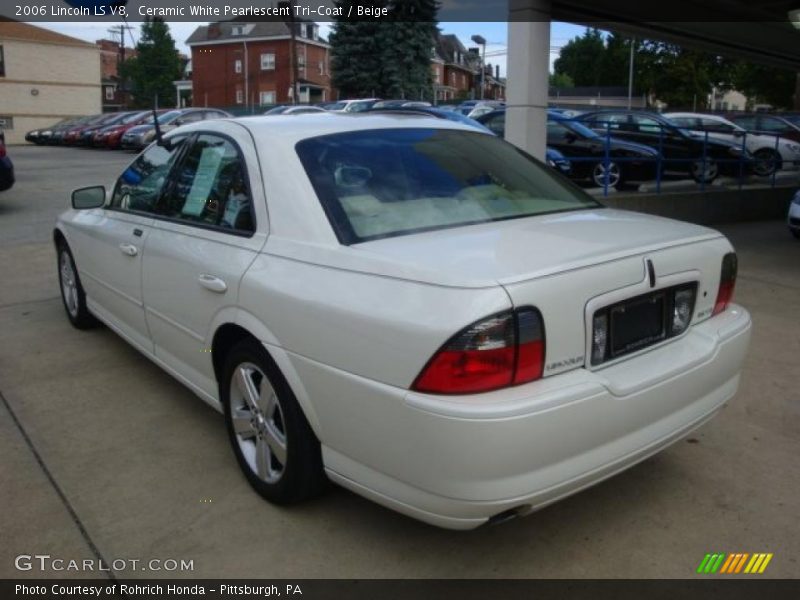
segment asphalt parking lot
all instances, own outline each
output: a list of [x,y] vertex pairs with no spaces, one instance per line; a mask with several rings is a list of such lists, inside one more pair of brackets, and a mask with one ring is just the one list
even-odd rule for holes
[[797,577],[800,557],[800,389],[800,247],[780,221],[724,226],[739,252],[740,270],[736,299],[753,313],[754,333],[739,392],[718,417],[675,446],[617,477],[523,519],[467,532],[444,531],[413,521],[336,487],[314,502],[291,508],[272,507],[249,489],[230,451],[221,417],[106,328],[83,333],[70,327],[59,299],[51,231],[56,215],[66,207],[71,188],[111,181],[133,155],[118,152],[38,147],[11,147],[18,183],[0,198],[0,445],[0,577],[88,576],[92,573],[16,571],[13,558],[21,554],[45,554],[68,559],[192,559],[193,572],[142,572],[127,567],[119,576],[371,578],[690,577],[707,552],[774,552],[774,557],[763,577]]

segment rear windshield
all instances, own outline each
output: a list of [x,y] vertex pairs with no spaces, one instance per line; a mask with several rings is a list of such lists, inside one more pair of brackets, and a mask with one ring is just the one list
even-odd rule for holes
[[598,203],[568,182],[554,175],[548,167],[494,136],[460,130],[416,129],[385,129],[341,133],[302,140],[296,147],[300,159],[340,241],[347,244],[450,227],[523,217],[540,214],[598,207]]

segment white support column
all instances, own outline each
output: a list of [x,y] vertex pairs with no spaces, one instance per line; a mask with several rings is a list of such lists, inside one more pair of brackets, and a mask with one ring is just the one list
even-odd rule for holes
[[510,0],[509,18],[507,80],[507,105],[505,133],[505,139],[541,160],[545,159],[549,73],[550,31],[550,0]]

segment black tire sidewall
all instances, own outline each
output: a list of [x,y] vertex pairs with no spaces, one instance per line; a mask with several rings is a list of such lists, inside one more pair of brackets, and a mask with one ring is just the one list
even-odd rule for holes
[[[253,489],[270,502],[282,505],[295,504],[318,494],[324,487],[325,478],[322,466],[320,445],[305,417],[293,392],[280,371],[264,347],[254,340],[245,340],[232,348],[225,359],[219,384],[220,399],[223,404],[226,428],[231,446],[238,464]],[[264,373],[275,391],[282,410],[287,447],[287,458],[281,478],[276,483],[268,483],[260,479],[252,470],[242,454],[232,423],[230,396],[230,388],[233,375],[237,366],[247,362],[256,364]]]
[[[57,266],[59,286],[59,290],[63,306],[70,322],[73,326],[79,329],[88,329],[97,326],[98,322],[88,309],[85,294],[73,255],[66,243],[61,242],[57,244]],[[70,262],[75,279],[77,294],[78,307],[77,314],[73,316],[68,309],[66,299],[64,295],[61,268],[61,256],[65,254]]]

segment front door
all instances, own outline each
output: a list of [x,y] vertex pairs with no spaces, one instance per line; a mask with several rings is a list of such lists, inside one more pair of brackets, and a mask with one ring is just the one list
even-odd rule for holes
[[266,234],[256,234],[256,211],[254,196],[263,202],[258,181],[250,176],[259,173],[248,173],[247,162],[240,148],[247,142],[236,143],[233,138],[213,133],[200,133],[191,141],[172,183],[162,196],[156,209],[156,218],[148,243],[143,268],[144,301],[147,321],[155,346],[155,354],[188,384],[207,397],[216,397],[217,391],[211,360],[210,349],[214,327],[223,313],[236,310],[239,282],[265,242]]

